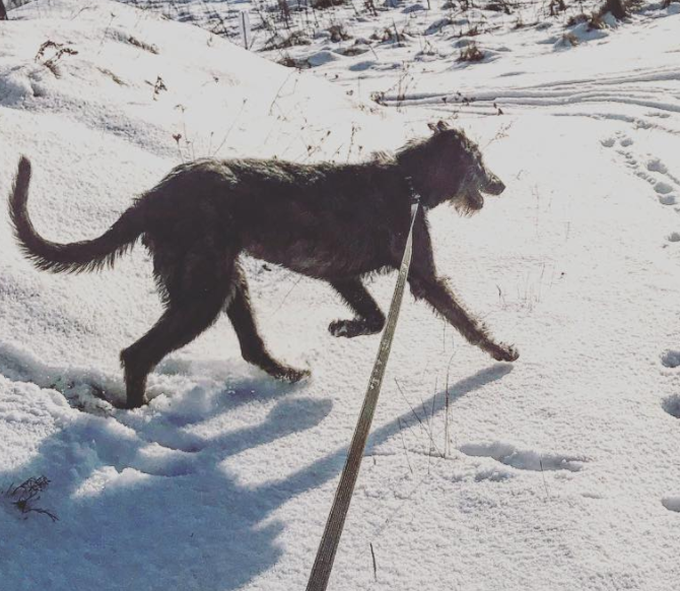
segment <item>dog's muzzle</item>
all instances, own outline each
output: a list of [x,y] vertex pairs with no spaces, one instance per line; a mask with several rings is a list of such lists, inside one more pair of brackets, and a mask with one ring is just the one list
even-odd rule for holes
[[490,174],[487,181],[481,188],[482,191],[488,194],[496,196],[504,192],[506,186],[499,178],[494,175]]

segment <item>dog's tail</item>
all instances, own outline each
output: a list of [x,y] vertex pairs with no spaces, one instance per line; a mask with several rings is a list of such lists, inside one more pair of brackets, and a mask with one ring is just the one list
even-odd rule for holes
[[37,268],[57,273],[62,272],[75,273],[98,270],[106,266],[112,267],[118,257],[131,248],[144,231],[141,212],[134,206],[129,209],[100,237],[90,240],[63,244],[55,243],[45,239],[37,233],[30,219],[27,208],[28,195],[31,176],[31,163],[26,157],[22,157],[19,163],[18,169],[9,198],[9,212],[15,235],[23,252]]

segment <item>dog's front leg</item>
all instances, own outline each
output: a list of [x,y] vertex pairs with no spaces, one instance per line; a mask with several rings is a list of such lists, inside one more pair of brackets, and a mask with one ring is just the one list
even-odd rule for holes
[[457,301],[456,297],[443,280],[438,278],[425,278],[413,274],[409,279],[412,293],[418,299],[424,299],[472,344],[478,346],[499,361],[514,361],[520,356],[514,346],[509,346],[502,343],[498,344],[494,342],[488,333],[488,329],[476,319]]
[[416,298],[425,300],[472,344],[477,346],[488,353],[495,359],[499,361],[514,361],[519,357],[519,353],[514,346],[494,342],[485,326],[467,311],[447,285],[445,281],[437,277],[432,251],[431,242],[426,222],[418,219],[414,232],[413,257],[408,279],[412,293]]

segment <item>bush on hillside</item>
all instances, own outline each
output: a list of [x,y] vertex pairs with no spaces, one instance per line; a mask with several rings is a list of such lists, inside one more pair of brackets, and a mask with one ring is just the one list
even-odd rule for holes
[[460,54],[457,61],[462,62],[475,62],[483,60],[485,56],[484,52],[480,50],[476,42],[472,41],[463,48],[461,49]]

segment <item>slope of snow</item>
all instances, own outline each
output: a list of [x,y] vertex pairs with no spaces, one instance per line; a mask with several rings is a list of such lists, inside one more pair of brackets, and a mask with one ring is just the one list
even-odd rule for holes
[[[11,11],[12,21],[0,25],[0,188],[6,194],[20,153],[32,157],[35,169],[30,206],[37,228],[52,239],[68,241],[95,236],[111,224],[132,199],[180,161],[208,155],[355,160],[427,132],[423,121],[453,116],[483,148],[487,162],[509,188],[469,220],[444,207],[430,213],[438,267],[499,339],[517,344],[522,356],[515,364],[496,364],[410,297],[406,298],[370,443],[331,581],[331,589],[592,590],[627,589],[670,591],[680,579],[677,557],[680,522],[680,136],[680,63],[677,59],[678,11],[658,9],[571,49],[549,50],[508,27],[495,38],[512,50],[498,59],[463,67],[448,58],[419,73],[416,88],[393,93],[403,72],[365,68],[359,93],[350,62],[336,60],[312,71],[338,79],[339,88],[256,57],[205,31],[112,2],[39,1]],[[325,330],[331,320],[348,315],[327,286],[251,260],[246,263],[259,320],[272,350],[284,360],[312,368],[313,380],[294,387],[280,385],[242,361],[227,319],[161,363],[149,380],[152,403],[139,411],[116,411],[99,396],[119,400],[124,391],[117,355],[153,323],[160,312],[145,251],[141,248],[101,275],[53,276],[32,269],[13,242],[4,206],[0,211],[0,491],[42,474],[52,481],[33,505],[59,517],[20,512],[11,495],[0,496],[0,587],[11,589],[111,589],[287,590],[305,587],[377,347],[378,336],[335,340]],[[369,288],[386,308],[395,278],[376,278]],[[375,92],[400,105],[399,111],[359,100]],[[57,44],[36,57],[45,40]],[[456,93],[478,99],[461,105]],[[60,48],[75,50],[49,62]]]

